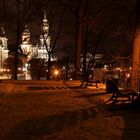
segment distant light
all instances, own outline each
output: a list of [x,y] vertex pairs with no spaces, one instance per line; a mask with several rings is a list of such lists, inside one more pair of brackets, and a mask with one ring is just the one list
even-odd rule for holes
[[56,76],[58,75],[59,71],[57,70],[55,70],[54,73]]
[[28,63],[26,63],[25,65],[26,69],[28,67]]
[[18,68],[18,70],[22,70],[22,68]]
[[104,70],[107,71],[107,65],[104,65]]
[[123,70],[119,67],[117,68],[116,69],[116,70],[121,71]]
[[126,76],[128,79],[130,77],[130,73],[127,73]]
[[21,69],[24,71],[26,71],[26,68]]

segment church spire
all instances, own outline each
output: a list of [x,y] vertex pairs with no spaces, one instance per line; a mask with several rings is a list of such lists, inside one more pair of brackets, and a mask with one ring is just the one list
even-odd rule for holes
[[44,9],[44,19],[46,19],[46,11]]
[[46,17],[46,11],[44,9],[44,16],[43,23],[46,23],[46,25],[48,21]]
[[49,24],[48,26],[48,21],[46,17],[46,11],[44,11],[44,18],[42,22],[43,22],[42,25],[42,29],[44,36],[46,34],[47,35],[48,34]]

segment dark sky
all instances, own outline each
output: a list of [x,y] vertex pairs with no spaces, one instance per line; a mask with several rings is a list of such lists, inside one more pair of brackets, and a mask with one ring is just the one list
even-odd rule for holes
[[[121,53],[126,55],[130,55],[132,51],[132,43],[134,28],[133,28],[136,15],[135,9],[137,0],[113,0],[115,1],[109,0],[89,0],[88,7],[82,10],[86,10],[79,22],[83,22],[83,32],[85,33],[86,28],[86,24],[84,24],[85,20],[89,19],[88,25],[89,29],[89,34],[88,43],[91,48],[97,45],[99,46],[98,49],[99,52],[105,52],[115,54],[116,52],[121,55]],[[38,40],[39,36],[41,32],[41,24],[44,10],[46,10],[48,20],[50,24],[50,33],[52,40],[52,44],[59,30],[61,15],[63,19],[60,35],[57,41],[56,46],[57,54],[61,54],[61,52],[65,52],[66,55],[74,56],[75,32],[75,19],[78,14],[78,10],[79,4],[83,1],[83,8],[88,0],[61,0],[63,2],[50,0],[52,1],[50,3],[49,0],[38,1],[40,0],[21,0],[20,11],[20,23],[23,25],[27,24],[31,32],[31,38],[34,45]],[[5,27],[6,33],[8,40],[9,47],[12,51],[15,45],[16,39],[16,27],[17,9],[16,0],[0,0],[0,25]],[[83,33],[83,42],[85,37]]]

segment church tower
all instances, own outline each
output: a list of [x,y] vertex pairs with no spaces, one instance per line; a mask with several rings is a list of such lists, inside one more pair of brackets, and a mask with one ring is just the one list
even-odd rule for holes
[[49,31],[49,26],[48,21],[46,17],[46,12],[44,10],[44,19],[42,21],[42,32],[45,37],[48,37],[45,35],[48,35]]
[[46,17],[46,12],[44,12],[44,20],[43,18],[41,27],[42,35],[40,35],[40,39],[38,53],[38,58],[47,59],[48,57],[47,52],[48,54],[47,49],[49,52],[50,48],[50,39],[51,41],[49,34],[49,26],[48,21]]
[[32,55],[32,45],[30,39],[30,32],[27,26],[28,25],[26,25],[22,34],[22,41],[21,48],[23,52],[23,54],[27,55],[27,58],[28,60],[31,59]]

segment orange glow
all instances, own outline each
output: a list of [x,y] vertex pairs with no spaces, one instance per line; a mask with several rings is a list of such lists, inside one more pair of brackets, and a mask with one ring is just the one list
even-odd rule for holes
[[56,76],[58,75],[59,71],[57,70],[55,70],[54,73]]

